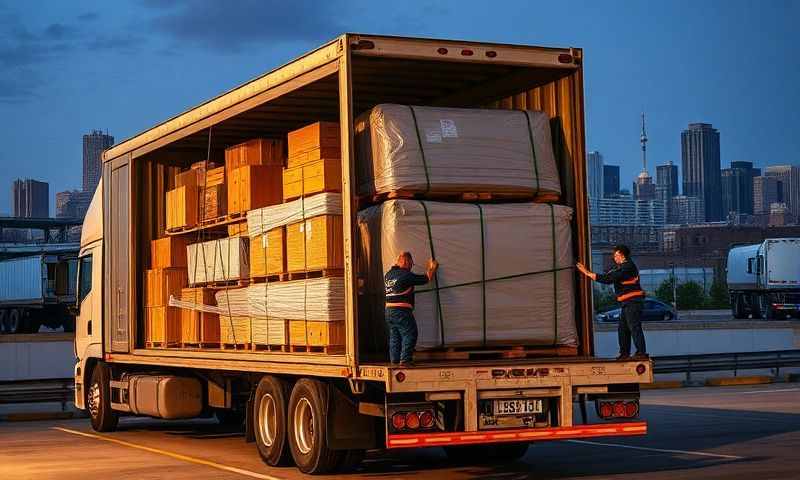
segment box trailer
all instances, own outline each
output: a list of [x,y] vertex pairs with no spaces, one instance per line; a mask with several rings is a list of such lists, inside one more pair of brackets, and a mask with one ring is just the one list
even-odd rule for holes
[[[591,289],[587,280],[574,276],[575,348],[484,350],[482,356],[461,356],[457,350],[404,368],[375,358],[359,343],[369,310],[359,309],[363,284],[357,273],[357,213],[361,207],[354,154],[354,118],[381,104],[543,111],[549,117],[554,151],[561,181],[560,204],[572,209],[571,230],[576,259],[590,265],[584,134],[583,51],[577,48],[549,48],[460,41],[345,34],[289,63],[114,146],[103,154],[103,179],[93,199],[83,227],[79,267],[79,314],[76,339],[75,404],[89,411],[93,428],[102,432],[115,429],[120,415],[146,415],[163,418],[183,418],[216,413],[220,421],[244,421],[248,438],[268,465],[294,464],[305,473],[329,472],[358,462],[365,450],[443,446],[451,456],[502,460],[521,456],[532,441],[646,434],[647,423],[639,420],[639,385],[653,380],[652,362],[595,358],[593,350]],[[151,241],[168,234],[164,196],[178,167],[187,167],[198,159],[218,159],[224,150],[254,137],[286,138],[287,133],[316,121],[338,122],[335,143],[341,166],[344,328],[342,349],[325,352],[282,350],[234,350],[199,348],[156,348],[144,340],[148,323],[143,300]],[[242,223],[240,214],[230,214],[220,220],[193,228],[182,228],[183,235]],[[586,401],[594,401],[600,420],[587,424]],[[440,134],[455,134],[454,125],[443,125]]]

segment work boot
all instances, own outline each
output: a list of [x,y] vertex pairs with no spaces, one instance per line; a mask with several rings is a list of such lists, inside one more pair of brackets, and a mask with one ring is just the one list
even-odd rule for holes
[[647,360],[650,358],[648,354],[646,353],[641,353],[637,352],[633,357],[634,360]]
[[624,354],[620,353],[616,358],[617,361],[623,361],[628,360],[631,358],[629,354]]

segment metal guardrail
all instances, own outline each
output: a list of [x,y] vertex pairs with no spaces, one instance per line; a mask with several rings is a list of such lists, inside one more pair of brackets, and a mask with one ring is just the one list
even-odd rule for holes
[[40,403],[51,402],[56,402],[61,403],[62,411],[66,411],[68,403],[74,401],[74,380],[70,378],[65,379],[16,381],[0,382],[0,404]]
[[653,369],[654,373],[686,373],[686,381],[690,382],[692,373],[716,371],[733,371],[735,377],[740,370],[761,369],[776,369],[776,376],[780,374],[780,369],[788,367],[800,367],[800,350],[781,350],[779,351],[749,352],[665,356],[653,357],[654,365]]

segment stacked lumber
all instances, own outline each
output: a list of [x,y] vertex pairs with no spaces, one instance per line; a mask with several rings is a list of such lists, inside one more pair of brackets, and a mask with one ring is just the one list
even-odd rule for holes
[[184,185],[166,192],[166,226],[167,230],[194,227],[198,222],[198,212],[199,194],[198,187],[194,185]]
[[227,233],[229,237],[240,235],[244,236],[248,236],[248,226],[246,222],[240,222],[236,223],[232,223],[227,225]]
[[287,135],[288,153],[287,167],[291,168],[306,164],[320,159],[333,158],[341,158],[340,125],[336,122],[317,122],[291,132]]
[[307,198],[303,198],[281,204],[249,211],[247,215],[248,234],[251,238],[278,227],[301,221],[305,219],[321,215],[342,215],[342,197],[340,193],[320,193]]
[[189,169],[180,172],[175,175],[175,188],[187,185],[197,187],[211,186],[224,183],[224,169],[222,169],[222,176],[220,177],[220,168],[213,162],[200,161],[192,164]]
[[286,260],[288,272],[305,272],[309,271],[342,269],[344,267],[343,226],[341,215],[319,215],[294,224],[286,225]]
[[250,277],[254,278],[281,274],[286,272],[286,256],[285,227],[281,226],[250,238]]
[[227,188],[225,184],[216,184],[218,185],[208,186],[201,189],[203,198],[202,217],[203,220],[208,220],[223,216],[226,212],[227,203],[226,198]]
[[232,169],[228,178],[227,201],[228,214],[241,213],[258,208],[281,203],[282,199],[282,167],[278,165],[247,165]]
[[194,285],[234,281],[249,278],[249,237],[235,236],[198,243],[188,245],[186,249],[188,267],[189,283]]
[[181,289],[187,285],[187,273],[185,268],[164,268],[162,269],[150,269],[145,272],[145,343],[154,346],[168,346],[176,344],[180,341],[180,310],[169,306],[170,296],[180,296]]
[[220,341],[221,345],[248,345],[252,343],[252,330],[247,288],[231,288],[219,290],[215,294],[215,299],[220,311],[219,318]]
[[[195,344],[199,346],[220,344],[220,323],[218,314],[205,312],[188,308],[180,308],[180,343],[185,344]],[[180,301],[196,305],[213,306],[217,304],[214,296],[215,290],[208,288],[183,288],[180,292]]]
[[225,167],[226,173],[229,178],[234,170],[242,166],[251,165],[260,165],[283,166],[284,152],[284,142],[280,140],[260,138],[256,138],[243,143],[226,148],[225,153]]
[[342,183],[341,172],[341,159],[337,158],[321,159],[294,167],[286,168],[283,172],[283,202],[297,198],[323,192],[340,192]]

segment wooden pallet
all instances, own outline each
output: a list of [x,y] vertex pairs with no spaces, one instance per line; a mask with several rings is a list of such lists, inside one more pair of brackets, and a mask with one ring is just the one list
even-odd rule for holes
[[433,360],[462,360],[495,359],[533,358],[550,357],[573,356],[577,355],[577,347],[548,347],[526,346],[490,346],[485,348],[465,347],[453,347],[441,349],[418,351],[414,352],[414,360],[418,361]]
[[339,355],[344,354],[344,346],[342,345],[314,346],[304,345],[290,345],[288,351],[296,353],[321,353],[331,355]]
[[247,287],[250,283],[250,279],[240,279],[236,280],[223,281],[211,282],[199,283],[191,285],[193,288],[197,288],[222,289],[234,287]]
[[280,275],[280,281],[289,281],[305,279],[319,278],[328,277],[343,276],[344,271],[341,267],[336,269],[328,269],[309,271],[288,272]]
[[186,342],[184,343],[180,343],[180,348],[187,349],[217,349],[221,346],[219,342],[214,343],[210,343],[202,342],[200,343]]
[[290,345],[279,345],[257,344],[252,344],[252,351],[281,352],[290,352]]
[[180,347],[180,343],[174,342],[153,342],[147,341],[149,342],[145,342],[145,347],[149,349],[152,348],[157,348],[161,349],[166,348],[176,348]]
[[[202,230],[206,230],[235,223],[246,222],[246,212],[237,212],[213,218],[204,220],[194,225],[167,229],[165,233],[168,235],[181,235]],[[227,230],[219,233],[221,237],[227,236]]]
[[240,350],[244,351],[248,350],[252,350],[252,343],[221,343],[219,347],[223,350]]
[[267,283],[281,281],[281,275],[285,274],[272,274],[274,275],[258,276],[250,277],[250,283],[253,284]]

